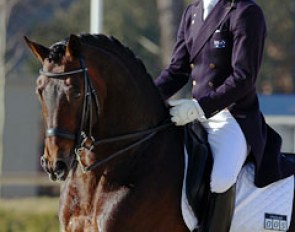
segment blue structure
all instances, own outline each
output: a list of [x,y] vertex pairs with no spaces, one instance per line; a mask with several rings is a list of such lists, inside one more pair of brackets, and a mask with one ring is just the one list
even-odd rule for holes
[[279,94],[277,95],[259,95],[259,99],[261,110],[265,117],[267,123],[277,131],[281,136],[283,140],[282,149],[283,151],[288,152],[295,153],[295,95]]
[[289,94],[291,95],[283,94],[278,94],[276,95],[259,95],[259,99],[261,110],[265,116],[294,116],[295,118],[295,95]]

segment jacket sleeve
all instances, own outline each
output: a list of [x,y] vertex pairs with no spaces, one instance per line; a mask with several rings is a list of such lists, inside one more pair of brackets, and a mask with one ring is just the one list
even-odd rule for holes
[[251,5],[240,13],[232,16],[231,20],[232,26],[231,30],[233,35],[233,43],[231,63],[232,68],[232,72],[226,79],[223,84],[216,88],[211,90],[209,93],[198,100],[207,118],[209,118],[214,115],[214,112],[217,112],[236,103],[241,99],[246,96],[249,91],[256,91],[255,84],[260,67],[262,58],[266,31],[264,16],[258,5]]
[[183,14],[181,22],[178,31],[177,36],[177,40],[173,50],[171,62],[169,66],[161,72],[161,74],[156,78],[155,83],[157,87],[158,87],[163,98],[166,100],[183,87],[188,81],[191,71],[189,60],[189,55],[186,44],[185,37],[185,29],[187,22],[186,18],[189,10],[189,6]]

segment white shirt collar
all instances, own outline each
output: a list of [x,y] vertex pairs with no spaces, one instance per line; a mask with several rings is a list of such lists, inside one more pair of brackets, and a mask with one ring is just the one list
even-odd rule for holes
[[216,5],[219,0],[203,0],[204,8],[204,9],[208,8],[209,5],[211,5],[211,9]]

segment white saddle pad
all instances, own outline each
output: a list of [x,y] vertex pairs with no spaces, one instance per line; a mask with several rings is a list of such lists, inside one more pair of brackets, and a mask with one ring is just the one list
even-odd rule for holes
[[[290,225],[290,222],[292,211],[294,192],[294,176],[282,180],[267,186],[264,188],[257,188],[254,184],[254,177],[255,169],[254,164],[247,164],[241,171],[239,175],[236,187],[236,201],[235,210],[230,232],[264,232],[287,231]],[[186,183],[187,157],[186,148],[185,151],[185,169],[184,182],[182,190],[182,204],[181,202],[183,218],[190,231],[198,227],[198,220],[196,219],[192,210],[188,203],[186,196],[186,188],[185,183]]]
[[255,169],[254,164],[247,164],[241,171],[239,175],[236,187],[237,187],[235,212],[234,215],[230,232],[251,232],[249,231],[261,232],[287,231],[290,225],[290,222],[292,211],[294,192],[294,176],[282,180],[274,183],[263,188],[257,188],[254,184],[254,177]]

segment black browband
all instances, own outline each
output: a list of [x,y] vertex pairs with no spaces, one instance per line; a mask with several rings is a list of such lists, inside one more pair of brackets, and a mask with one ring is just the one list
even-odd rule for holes
[[67,76],[72,75],[85,72],[85,71],[89,71],[88,70],[87,68],[81,69],[83,68],[71,71],[60,73],[53,73],[45,71],[41,69],[39,70],[39,74],[44,75],[50,78],[59,79],[64,79],[66,75]]

